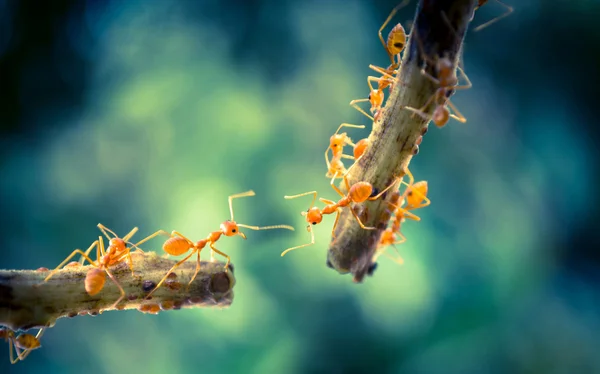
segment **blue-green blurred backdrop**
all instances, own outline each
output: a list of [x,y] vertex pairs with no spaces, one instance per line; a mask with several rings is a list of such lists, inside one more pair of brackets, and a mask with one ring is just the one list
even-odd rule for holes
[[[453,100],[469,120],[465,125],[453,122],[441,130],[432,126],[411,166],[416,178],[428,180],[432,205],[419,213],[423,221],[403,226],[408,242],[400,248],[406,263],[401,267],[382,257],[375,276],[358,285],[324,266],[332,219],[317,227],[317,245],[280,257],[282,249],[309,241],[301,215],[310,200],[285,201],[282,196],[317,189],[328,199],[336,196],[327,184],[323,156],[329,137],[341,122],[368,124],[347,102],[367,95],[368,64],[385,65],[388,61],[376,33],[395,1],[75,1],[32,1],[0,0],[0,190],[1,268],[53,267],[75,248],[87,247],[98,235],[98,221],[122,234],[139,225],[139,238],[160,228],[181,231],[197,241],[228,218],[227,195],[254,188],[258,196],[236,202],[237,220],[251,225],[294,224],[297,232],[248,232],[248,240],[224,238],[219,247],[232,256],[238,282],[232,308],[165,312],[153,317],[133,311],[61,320],[43,337],[42,348],[12,367],[3,353],[0,357],[0,372],[89,373],[145,372],[260,373],[600,373],[600,318],[597,183],[598,136],[597,103],[600,32],[597,27],[598,1],[509,1],[516,9],[513,15],[478,33],[468,33],[463,62],[474,88],[456,94]],[[474,26],[504,12],[493,0],[476,14]],[[414,13],[416,0],[395,19],[407,25]],[[354,140],[367,136],[368,130],[350,132]],[[144,249],[160,250],[160,239]]]

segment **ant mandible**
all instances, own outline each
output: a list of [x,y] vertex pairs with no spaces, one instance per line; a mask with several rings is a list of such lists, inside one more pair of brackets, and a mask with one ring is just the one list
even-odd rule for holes
[[178,267],[196,253],[197,259],[196,270],[188,284],[188,288],[196,277],[200,269],[200,251],[208,244],[211,249],[211,259],[214,252],[223,256],[227,259],[225,267],[226,273],[230,262],[230,257],[216,248],[214,244],[220,239],[222,235],[229,237],[238,235],[245,239],[245,234],[239,230],[240,227],[255,230],[282,229],[286,229],[294,231],[294,228],[288,225],[277,225],[260,227],[241,224],[234,221],[234,213],[232,204],[233,199],[251,196],[255,196],[254,191],[250,190],[242,193],[232,195],[228,197],[230,213],[230,220],[227,220],[222,223],[219,230],[211,232],[205,239],[200,240],[195,243],[177,231],[172,231],[170,234],[164,230],[159,230],[136,244],[138,245],[162,234],[170,237],[163,243],[163,250],[170,255],[176,256],[181,255],[191,250],[191,253],[174,265],[167,273],[150,293],[145,297],[147,298],[163,284],[171,273]]
[[[354,159],[354,157],[343,154],[343,150],[346,145],[355,146],[350,137],[345,133],[338,133],[343,127],[356,128],[365,128],[365,125],[357,125],[342,123],[330,138],[330,144],[325,153],[325,158],[328,170],[326,177],[328,178],[342,176],[346,171],[341,158]],[[331,162],[328,153],[329,149],[331,149],[332,157]]]
[[309,243],[287,249],[281,253],[281,257],[293,250],[309,246],[315,244],[314,233],[311,227],[322,222],[323,215],[333,214],[335,212],[336,216],[332,230],[332,237],[335,238],[335,232],[340,216],[341,208],[348,207],[361,228],[367,230],[375,230],[375,227],[369,227],[364,225],[350,204],[376,200],[379,198],[397,183],[398,177],[387,187],[377,195],[372,197],[373,187],[370,182],[357,182],[351,186],[346,175],[355,164],[349,168],[347,172],[343,177],[346,188],[349,192],[345,195],[334,183],[334,179],[331,180],[331,186],[342,198],[337,202],[328,199],[320,198],[319,200],[327,205],[322,210],[314,206],[317,196],[317,191],[312,191],[290,196],[284,196],[285,199],[292,199],[313,194],[313,199],[309,208],[306,212],[301,212],[301,215],[305,216],[308,224],[307,229],[311,235],[311,242]]
[[[27,333],[23,333],[17,336],[15,335],[14,331],[10,330],[7,328],[0,329],[0,339],[4,339],[9,345],[9,357],[12,364],[22,361],[28,356],[31,351],[41,347],[40,339],[46,328],[44,327],[39,330],[36,336]],[[16,359],[14,355],[15,351],[17,355]]]
[[[498,0],[496,0],[496,2],[503,6],[506,10],[506,12],[499,16],[485,23],[474,28],[474,31],[477,32],[490,25],[500,20],[501,19],[506,17],[512,13],[514,9],[506,4]],[[488,0],[478,0],[478,4],[475,8],[475,10],[477,10],[488,2]]]
[[[103,289],[107,274],[119,289],[120,293],[120,298],[110,307],[113,308],[125,297],[125,291],[121,285],[109,270],[109,267],[116,265],[123,261],[127,262],[132,273],[134,276],[133,266],[130,253],[131,248],[126,246],[128,243],[137,248],[137,244],[130,243],[129,240],[139,229],[135,226],[129,233],[120,239],[113,231],[98,223],[98,227],[109,240],[109,245],[105,248],[103,239],[100,235],[97,240],[92,243],[88,249],[84,252],[79,249],[75,250],[45,278],[42,283],[46,282],[67,263],[70,259],[78,254],[82,256],[81,265],[86,260],[94,267],[87,272],[84,283],[86,292],[91,296],[98,294]],[[88,254],[96,247],[96,261],[92,260]],[[107,231],[115,236],[111,238],[107,233]]]

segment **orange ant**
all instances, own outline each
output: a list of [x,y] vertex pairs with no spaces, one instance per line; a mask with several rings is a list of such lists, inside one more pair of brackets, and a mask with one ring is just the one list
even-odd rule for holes
[[[367,113],[357,105],[361,102],[370,102],[371,106],[370,111],[372,113],[380,109],[384,101],[384,94],[383,90],[387,87],[392,87],[395,75],[398,73],[398,69],[401,63],[400,56],[406,45],[407,35],[404,28],[400,22],[391,29],[386,42],[381,34],[383,30],[399,10],[407,5],[411,0],[405,0],[394,8],[389,15],[380,28],[378,34],[380,40],[390,59],[391,64],[386,69],[372,65],[368,65],[371,69],[381,74],[381,77],[368,76],[367,78],[370,91],[369,96],[363,99],[351,100],[350,105],[373,121],[372,116]],[[372,82],[377,82],[377,89],[373,89]]]
[[[9,355],[11,364],[16,364],[19,360],[22,361],[28,356],[31,351],[41,347],[40,339],[46,328],[44,327],[39,330],[36,336],[26,333],[22,333],[16,337],[15,332],[6,328],[0,330],[0,339],[3,339],[9,343]],[[18,355],[15,359],[14,352]]]
[[191,253],[174,265],[150,293],[145,297],[147,298],[165,282],[170,274],[172,272],[196,253],[197,257],[196,271],[188,284],[188,288],[196,277],[200,269],[200,251],[208,244],[211,249],[211,259],[214,252],[224,256],[227,260],[225,266],[225,271],[227,271],[230,261],[230,257],[216,248],[214,244],[224,235],[228,237],[235,236],[240,236],[246,240],[245,234],[238,229],[241,227],[253,230],[286,229],[294,231],[293,227],[286,225],[279,225],[259,227],[240,224],[234,221],[234,213],[232,203],[233,199],[251,196],[255,196],[254,191],[250,190],[242,193],[232,195],[228,197],[230,213],[230,220],[227,220],[222,223],[219,230],[211,232],[205,239],[200,240],[195,243],[177,231],[172,231],[170,234],[163,230],[159,230],[136,244],[145,242],[159,235],[165,235],[170,236],[163,245],[163,250],[167,253],[174,256],[181,255],[191,250]]
[[430,205],[430,201],[427,197],[428,187],[427,181],[419,181],[415,183],[413,175],[407,170],[407,174],[409,177],[409,183],[407,184],[407,188],[404,195],[405,195],[406,202],[405,209],[408,210],[413,210],[425,207]]
[[[481,25],[477,26],[474,30],[475,32],[479,31],[488,26],[500,20],[501,19],[506,17],[512,13],[514,9],[513,8],[498,0],[495,1],[498,3],[506,9],[506,12],[499,16]],[[475,8],[475,10],[479,9],[481,7],[486,4],[488,0],[478,0],[478,4]]]
[[[427,120],[429,117],[424,111],[433,101],[436,107],[431,117],[436,126],[441,127],[445,126],[449,119],[452,118],[462,123],[467,121],[465,117],[460,113],[454,104],[450,101],[449,96],[457,90],[470,89],[472,85],[469,79],[460,66],[457,68],[467,83],[459,86],[456,74],[453,70],[453,64],[449,57],[444,57],[438,58],[437,62],[433,62],[429,57],[422,53],[422,57],[429,63],[435,67],[437,78],[425,71],[425,67],[421,68],[421,73],[435,84],[439,86],[435,93],[428,99],[424,106],[420,109],[409,107],[404,108],[411,111]],[[415,36],[419,43],[419,49],[423,52],[423,46],[416,33]],[[451,113],[448,107],[452,109],[455,114]]]
[[[92,243],[88,249],[84,252],[79,249],[74,250],[61,264],[46,277],[42,283],[46,282],[67,263],[70,259],[78,254],[82,256],[81,264],[86,260],[94,267],[88,271],[84,283],[86,292],[91,296],[98,294],[103,289],[107,274],[120,290],[120,298],[110,307],[113,308],[120,303],[125,296],[125,291],[112,273],[108,270],[110,266],[114,266],[126,259],[133,275],[133,266],[130,253],[131,248],[127,247],[127,243],[133,244],[131,245],[137,248],[137,244],[130,243],[129,240],[139,229],[135,226],[129,233],[120,239],[113,231],[98,223],[98,227],[109,240],[109,246],[105,249],[103,238],[100,235],[97,240]],[[96,261],[92,260],[88,254],[96,247]],[[115,237],[111,238],[107,233],[108,230]]]
[[309,243],[287,249],[281,253],[281,257],[293,250],[309,246],[315,244],[314,232],[310,226],[320,224],[324,215],[336,213],[336,217],[334,223],[332,231],[332,237],[335,237],[335,230],[339,220],[341,208],[348,207],[361,228],[367,230],[375,230],[375,227],[369,227],[364,225],[355,211],[350,205],[352,203],[359,203],[376,200],[396,184],[398,179],[396,179],[385,189],[375,196],[371,197],[374,189],[371,183],[362,181],[356,183],[351,186],[346,176],[355,163],[343,177],[346,188],[349,192],[345,195],[334,183],[334,179],[331,180],[331,187],[342,197],[337,203],[331,200],[320,198],[319,200],[327,205],[322,210],[314,206],[317,196],[317,191],[312,191],[290,196],[284,196],[285,199],[292,199],[313,194],[313,199],[309,208],[306,212],[301,212],[301,215],[305,216],[308,224],[307,229],[311,235],[311,242]]
[[[403,259],[399,255],[395,258],[388,255],[385,251],[385,247],[392,245],[397,253],[398,251],[395,245],[406,242],[406,238],[401,232],[401,226],[406,218],[419,222],[421,218],[408,211],[410,210],[424,207],[430,204],[430,200],[426,197],[427,189],[427,181],[421,181],[414,183],[414,178],[408,169],[406,173],[409,178],[409,183],[401,182],[408,186],[402,196],[399,192],[395,192],[388,203],[393,209],[392,211],[387,211],[386,214],[393,215],[392,220],[392,225],[383,232],[380,241],[377,252],[374,256],[373,261],[375,261],[379,255],[384,254],[399,264],[403,263]],[[401,206],[406,203],[406,206]]]
[[[325,153],[325,158],[328,170],[326,177],[329,178],[336,178],[346,173],[346,171],[341,159],[342,158],[354,159],[354,157],[343,154],[343,150],[346,145],[355,146],[350,137],[345,132],[340,134],[339,132],[343,127],[358,128],[365,128],[365,125],[355,125],[344,123],[342,123],[334,134],[330,138],[330,144]],[[332,152],[332,159],[330,162],[328,154],[330,148]]]

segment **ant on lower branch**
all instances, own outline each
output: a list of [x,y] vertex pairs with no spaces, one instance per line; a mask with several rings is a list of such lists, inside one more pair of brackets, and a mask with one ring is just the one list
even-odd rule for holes
[[[91,296],[98,294],[103,289],[106,279],[107,274],[120,290],[120,297],[110,308],[115,308],[125,296],[125,292],[121,285],[108,268],[124,261],[127,262],[133,276],[134,274],[133,265],[130,253],[131,248],[126,246],[129,244],[137,248],[137,244],[130,243],[129,240],[139,229],[135,226],[129,233],[120,239],[113,231],[98,223],[98,227],[101,231],[109,240],[109,245],[105,248],[103,239],[100,235],[97,240],[92,243],[88,249],[84,252],[77,248],[47,276],[42,283],[46,282],[54,275],[72,258],[78,254],[82,256],[81,265],[86,260],[94,267],[87,272],[84,284],[87,293]],[[88,254],[96,247],[96,261],[92,260]],[[107,232],[111,233],[114,237],[110,237]]]
[[331,180],[331,186],[342,198],[337,202],[320,197],[320,201],[327,204],[322,210],[314,206],[317,196],[317,191],[312,191],[290,196],[284,196],[285,199],[292,199],[313,194],[313,199],[309,208],[306,212],[301,212],[301,215],[305,216],[308,224],[307,229],[311,235],[311,242],[309,243],[287,249],[281,253],[281,257],[293,250],[309,246],[315,244],[314,233],[311,226],[321,223],[324,215],[336,213],[336,216],[332,230],[332,237],[335,237],[335,232],[340,216],[341,208],[348,207],[361,228],[367,230],[374,230],[377,228],[365,226],[360,219],[358,215],[350,205],[352,203],[361,203],[368,200],[371,201],[378,199],[398,182],[398,177],[387,187],[377,195],[371,196],[374,189],[371,183],[362,181],[356,183],[351,186],[346,176],[355,163],[343,177],[346,188],[349,192],[345,195],[334,183],[334,179]]
[[[47,327],[44,327],[39,330],[36,336],[26,333],[21,333],[20,335],[16,336],[13,330],[6,328],[0,329],[0,339],[3,339],[9,343],[9,355],[11,364],[14,364],[25,359],[31,351],[41,347],[40,339]],[[15,358],[14,354],[16,351],[17,357]]]
[[217,249],[214,245],[222,236],[240,236],[246,240],[246,235],[239,230],[240,227],[255,230],[282,229],[286,229],[294,231],[294,228],[288,225],[279,225],[259,227],[240,224],[234,221],[234,213],[232,203],[233,199],[251,196],[255,196],[254,191],[250,190],[249,191],[233,195],[228,197],[230,213],[230,220],[227,220],[222,223],[219,230],[211,232],[205,239],[200,240],[195,243],[177,231],[172,231],[170,234],[164,230],[160,230],[145,238],[137,244],[145,242],[161,234],[169,236],[163,245],[163,250],[167,253],[174,256],[181,255],[191,250],[191,253],[174,265],[167,273],[150,293],[146,296],[147,298],[163,284],[171,273],[178,267],[196,253],[197,257],[196,271],[189,282],[188,287],[194,281],[200,269],[200,251],[208,244],[211,249],[211,259],[213,251],[223,256],[227,259],[225,267],[226,272],[230,262],[230,257],[226,254]]

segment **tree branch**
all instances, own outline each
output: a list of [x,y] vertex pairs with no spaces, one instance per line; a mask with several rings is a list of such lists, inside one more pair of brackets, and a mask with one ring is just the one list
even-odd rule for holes
[[[452,62],[455,71],[465,34],[475,8],[476,0],[421,0],[417,8],[414,24],[403,59],[400,71],[395,81],[393,90],[385,105],[381,116],[373,125],[373,130],[368,138],[370,146],[348,175],[349,182],[368,181],[380,191],[392,183],[394,179],[403,175],[413,155],[418,154],[420,137],[427,132],[429,121],[403,108],[408,107],[419,108],[423,107],[439,87],[420,71],[426,60],[428,72],[435,76],[431,61],[436,61],[438,57],[448,57]],[[348,209],[343,210],[335,234],[328,251],[328,265],[343,274],[350,272],[354,275],[354,282],[362,282],[364,276],[374,269],[372,259],[383,231],[387,225],[390,216],[385,214],[387,196],[373,202],[366,202],[354,208],[360,211],[360,218],[366,226],[375,226],[378,230],[365,230],[360,227]],[[430,117],[434,109],[434,104],[424,110]]]
[[[42,284],[49,271],[44,268],[36,270],[0,270],[0,324],[14,330],[48,326],[53,326],[59,317],[83,315],[96,315],[110,309],[120,296],[119,288],[107,277],[104,287],[101,292],[93,296],[89,296],[84,289],[84,281],[87,271],[93,267],[77,265],[63,268],[47,282]],[[154,292],[149,300],[143,299],[167,273],[177,261],[160,257],[156,253],[136,251],[132,254],[135,275],[133,277],[127,264],[123,263],[109,269],[122,286],[126,294],[125,298],[117,306],[116,310],[137,309],[143,312],[156,313],[161,310],[165,310],[195,307],[228,307],[234,298],[232,289],[235,283],[232,265],[226,273],[223,263],[211,262],[202,262],[200,271],[188,290],[187,285],[196,269],[196,261],[188,261],[179,266],[162,286]]]

